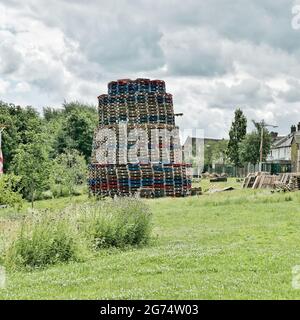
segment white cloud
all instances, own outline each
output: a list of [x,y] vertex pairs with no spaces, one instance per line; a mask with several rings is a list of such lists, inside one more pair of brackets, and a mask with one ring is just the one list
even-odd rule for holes
[[203,0],[129,1],[99,1],[29,0],[25,2],[16,0],[0,1],[0,99],[24,105],[30,104],[40,108],[44,106],[59,106],[63,100],[77,99],[96,104],[96,97],[107,90],[107,81],[118,78],[134,78],[138,77],[161,78],[166,80],[168,91],[174,94],[175,110],[184,112],[185,116],[177,121],[184,127],[192,126],[205,129],[206,136],[223,136],[227,134],[233,115],[234,107],[241,106],[250,119],[263,119],[277,123],[284,133],[297,118],[300,106],[300,86],[298,80],[300,76],[300,33],[291,28],[293,0],[254,0],[250,2],[245,0],[207,1]]
[[0,95],[4,95],[8,89],[10,85],[11,84],[7,81],[1,80],[0,78]]
[[20,82],[16,84],[15,90],[16,92],[21,93],[29,92],[30,88],[30,84],[29,86],[28,82]]

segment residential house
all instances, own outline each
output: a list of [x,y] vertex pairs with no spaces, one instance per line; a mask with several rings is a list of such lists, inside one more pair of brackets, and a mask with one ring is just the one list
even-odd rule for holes
[[292,172],[300,172],[300,127],[298,124],[298,130],[294,135],[291,144],[291,166]]
[[268,162],[263,165],[263,169],[272,173],[291,172],[300,171],[299,161],[300,131],[300,121],[297,126],[293,125],[291,126],[291,130],[289,134],[285,136],[281,137],[275,136],[273,140],[272,146],[269,154],[266,160]]

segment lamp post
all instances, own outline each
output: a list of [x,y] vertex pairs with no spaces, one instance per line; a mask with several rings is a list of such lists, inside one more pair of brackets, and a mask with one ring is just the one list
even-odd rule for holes
[[279,126],[274,125],[266,124],[264,120],[263,120],[258,124],[260,124],[261,130],[260,147],[260,153],[259,170],[261,173],[262,169],[263,153],[263,145],[264,133],[264,129],[267,127],[277,128]]

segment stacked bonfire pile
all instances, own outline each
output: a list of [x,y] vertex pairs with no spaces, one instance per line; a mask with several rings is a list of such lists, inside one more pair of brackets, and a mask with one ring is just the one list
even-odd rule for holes
[[[154,197],[169,196],[184,196],[189,194],[191,188],[190,165],[182,162],[182,152],[179,137],[179,130],[175,125],[173,103],[171,94],[166,93],[164,81],[159,80],[139,79],[134,80],[124,79],[108,83],[108,94],[104,94],[98,97],[99,103],[99,126],[95,132],[93,144],[92,161],[89,168],[89,182],[90,190],[94,195],[113,196],[117,195],[124,196],[132,195],[137,193],[150,195]],[[160,132],[159,137],[153,135],[153,131]]]
[[120,121],[127,121],[133,123],[152,123],[156,124],[160,123],[174,125],[174,112],[173,108],[172,95],[165,92],[165,82],[160,80],[138,79],[134,81],[127,79],[110,82],[108,85],[108,94],[104,94],[98,97],[99,103],[99,111],[100,123],[104,125],[113,124]]

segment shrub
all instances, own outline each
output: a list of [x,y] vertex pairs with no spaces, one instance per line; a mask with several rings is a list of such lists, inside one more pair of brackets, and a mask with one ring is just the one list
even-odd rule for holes
[[53,199],[54,197],[51,191],[52,190],[48,190],[43,192],[42,192],[40,196],[39,200],[46,200]]
[[74,224],[69,215],[65,214],[56,214],[50,211],[46,212],[35,213],[27,217],[22,221],[19,232],[17,233],[16,238],[8,250],[6,258],[6,261],[8,265],[16,267],[41,267],[61,262],[67,262],[71,260],[79,260],[81,255],[81,243]]
[[147,206],[143,202],[136,199],[124,198],[101,202],[97,202],[81,208],[82,225],[85,235],[92,242],[93,247],[97,249],[111,247],[124,247],[130,245],[137,245],[146,244],[150,238],[151,230],[151,214]]
[[0,175],[0,205],[6,205],[14,207],[16,207],[16,206],[20,208],[23,204],[23,200],[21,195],[18,191],[18,185],[20,181],[20,178],[12,174],[6,175],[8,174],[4,175]]
[[[85,183],[86,179],[86,175],[87,165],[84,157],[76,150],[69,149],[64,151],[64,153],[59,154],[52,162],[50,179],[51,191],[55,194],[62,196],[66,195],[71,196],[76,193],[76,187]],[[59,193],[57,192],[59,189]]]

